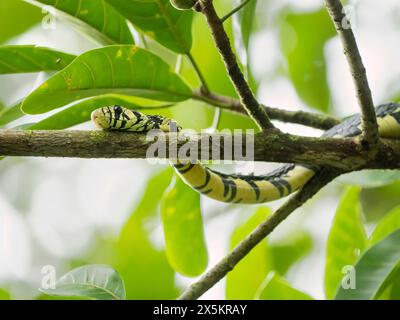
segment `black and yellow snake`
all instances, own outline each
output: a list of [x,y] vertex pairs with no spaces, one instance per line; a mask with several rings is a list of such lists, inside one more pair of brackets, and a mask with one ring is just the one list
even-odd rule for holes
[[[315,173],[318,168],[301,165],[287,164],[268,174],[260,176],[229,175],[220,173],[207,168],[199,162],[193,163],[178,163],[174,167],[186,183],[199,192],[216,200],[229,203],[244,203],[251,204],[267,202],[281,198],[288,195],[302,187]],[[165,117],[148,115],[116,105],[114,106],[100,108],[92,112],[92,120],[97,127],[104,130],[110,130],[144,132],[154,129],[160,129],[165,132],[170,131],[170,126],[173,120]],[[380,136],[386,138],[400,138],[400,104],[391,103],[377,106],[376,111]],[[325,132],[322,136],[329,137],[354,137],[361,134],[361,123],[359,114],[348,118],[338,125]]]

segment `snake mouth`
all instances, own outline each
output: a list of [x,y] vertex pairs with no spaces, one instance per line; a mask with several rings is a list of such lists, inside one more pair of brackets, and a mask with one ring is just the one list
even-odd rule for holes
[[96,109],[98,110],[94,110],[91,114],[91,119],[95,126],[100,129],[104,129],[102,130],[109,128],[109,122],[108,120],[101,110],[102,109]]

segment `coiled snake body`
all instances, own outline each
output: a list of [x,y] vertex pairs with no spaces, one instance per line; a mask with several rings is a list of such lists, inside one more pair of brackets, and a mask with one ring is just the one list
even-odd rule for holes
[[[206,167],[199,162],[193,163],[178,163],[174,167],[186,183],[199,192],[216,200],[229,203],[246,203],[251,204],[267,202],[281,198],[294,192],[300,188],[314,175],[319,168],[302,165],[287,164],[268,174],[260,176],[230,175],[220,173]],[[173,120],[160,116],[151,116],[116,105],[95,110],[92,114],[92,120],[97,127],[104,130],[110,130],[144,132],[154,129],[160,129],[165,132],[170,131],[170,126]],[[400,138],[400,104],[391,103],[377,106],[376,111],[380,136],[386,138]],[[354,137],[361,134],[361,123],[359,115],[354,115],[324,133],[324,137]]]

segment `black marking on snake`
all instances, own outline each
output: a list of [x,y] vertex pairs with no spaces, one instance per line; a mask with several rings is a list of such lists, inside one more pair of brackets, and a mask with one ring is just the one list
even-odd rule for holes
[[232,202],[235,197],[237,193],[237,186],[234,180],[228,179],[222,179],[222,180],[224,187],[224,195],[222,196],[226,197],[230,194],[229,198],[224,202]]
[[207,189],[209,190],[202,191],[201,194],[206,195],[214,190],[212,189]]
[[277,181],[287,189],[288,193],[288,194],[292,193],[292,188],[288,181],[284,179],[278,179]]
[[256,201],[258,201],[260,196],[260,190],[258,186],[255,182],[251,180],[247,180],[247,181],[245,180],[252,188],[254,190],[256,197]]
[[284,188],[279,181],[280,180],[270,179],[272,180],[267,180],[277,188],[275,189],[278,189],[280,196],[280,198],[284,196],[285,196],[285,190]]
[[393,113],[390,115],[395,119],[398,124],[400,124],[400,111]]
[[209,170],[206,170],[206,175],[204,184],[203,184],[199,186],[194,186],[192,187],[196,190],[200,190],[206,187],[208,184],[211,178],[211,174],[210,174]]
[[184,174],[190,171],[195,165],[196,164],[190,163],[188,167],[187,168],[179,169],[178,170],[179,173]]

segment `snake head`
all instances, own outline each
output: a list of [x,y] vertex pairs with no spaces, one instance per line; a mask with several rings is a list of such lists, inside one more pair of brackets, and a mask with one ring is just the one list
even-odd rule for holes
[[91,119],[97,128],[105,130],[111,128],[112,114],[111,107],[103,107],[93,111],[91,114]]
[[166,118],[165,118],[159,126],[160,130],[161,130],[164,132],[178,132],[182,130],[182,128],[174,119]]

